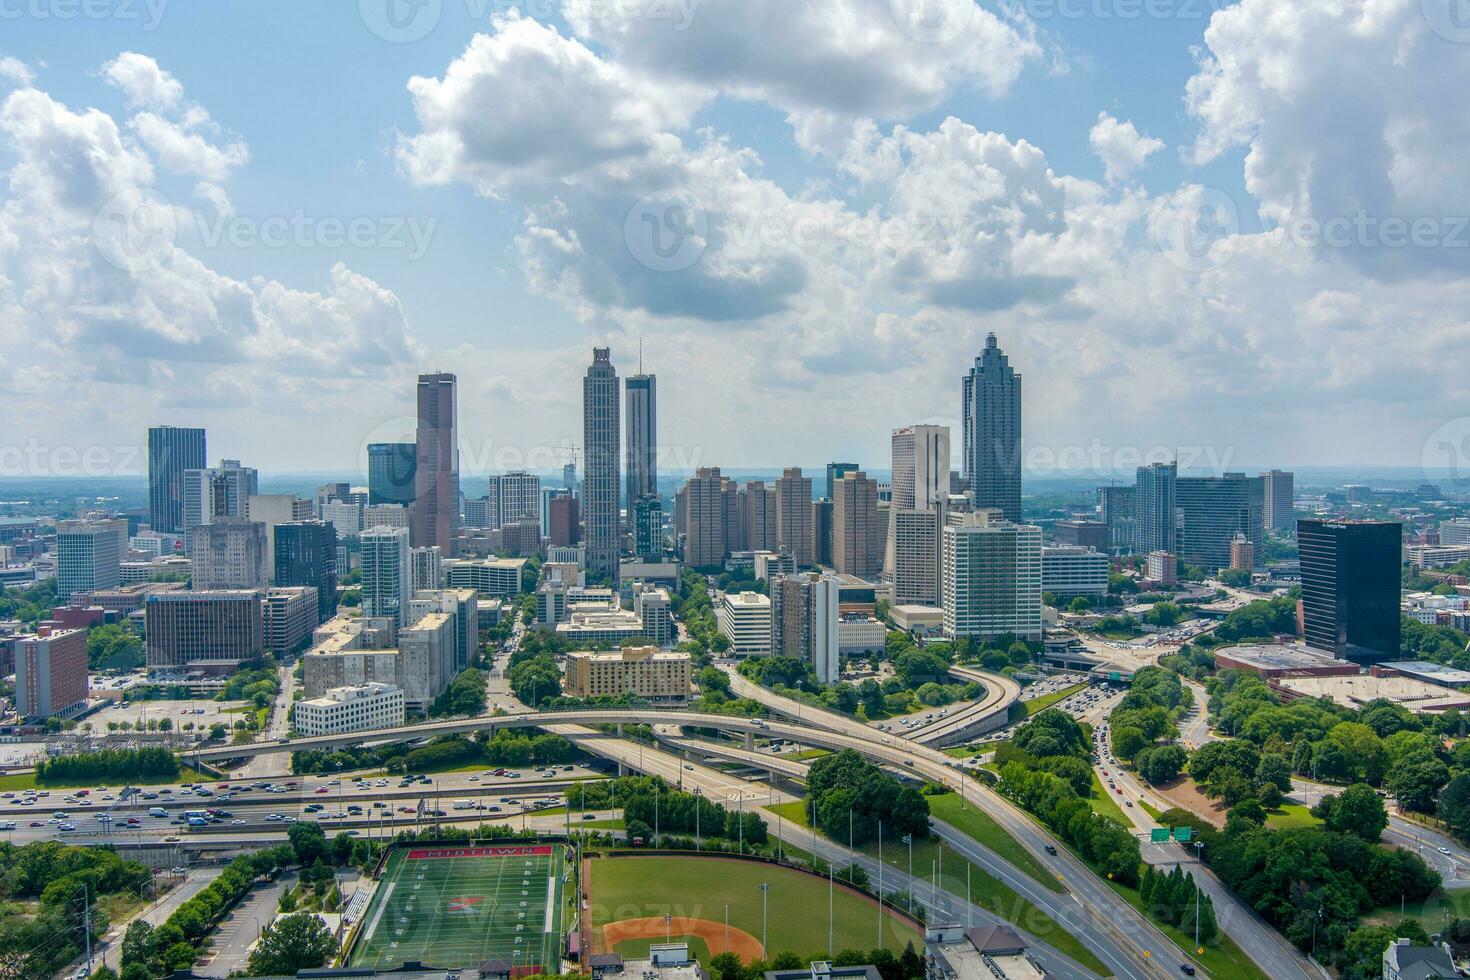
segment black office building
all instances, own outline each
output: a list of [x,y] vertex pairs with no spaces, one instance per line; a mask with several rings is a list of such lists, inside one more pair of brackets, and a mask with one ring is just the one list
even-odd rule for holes
[[205,430],[201,428],[181,428],[170,426],[155,426],[148,429],[149,523],[152,530],[162,533],[177,534],[184,532],[183,499],[185,470],[200,470],[206,468],[206,443]]
[[1400,657],[1401,631],[1401,577],[1402,527],[1398,522],[1299,520],[1297,524],[1301,568],[1303,629],[1306,645],[1365,666]]
[[319,620],[324,623],[335,614],[337,607],[337,535],[333,524],[320,520],[277,524],[274,529],[274,551],[275,555],[274,584],[278,586],[310,586],[317,588]]
[[417,465],[417,447],[415,443],[377,443],[368,445],[368,467],[369,505],[394,504],[409,506],[414,502]]

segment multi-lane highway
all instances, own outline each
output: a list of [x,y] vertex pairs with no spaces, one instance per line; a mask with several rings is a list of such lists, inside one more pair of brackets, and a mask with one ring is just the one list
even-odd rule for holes
[[906,733],[908,737],[926,745],[941,746],[954,744],[1003,727],[1009,714],[1010,706],[1021,698],[1021,686],[1011,678],[958,664],[950,668],[950,676],[963,683],[974,682],[981,684],[986,692],[980,701],[950,712],[945,717]]

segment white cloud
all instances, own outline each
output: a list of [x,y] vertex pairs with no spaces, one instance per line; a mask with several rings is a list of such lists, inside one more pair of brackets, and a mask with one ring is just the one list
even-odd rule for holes
[[[1245,147],[1245,186],[1259,202],[1264,219],[1275,224],[1305,222],[1324,230],[1331,222],[1350,226],[1341,246],[1322,249],[1376,276],[1391,277],[1443,270],[1461,275],[1470,270],[1470,247],[1444,247],[1437,238],[1449,235],[1445,222],[1470,213],[1470,180],[1466,180],[1463,149],[1470,141],[1470,120],[1453,94],[1470,90],[1470,48],[1435,34],[1426,15],[1434,4],[1413,0],[1378,0],[1368,4],[1307,0],[1284,5],[1266,0],[1246,0],[1213,14],[1197,74],[1187,82],[1187,105],[1201,125],[1191,155],[1196,162],[1206,163],[1235,148]],[[1385,221],[1428,222],[1435,226],[1432,244],[1385,245]]]
[[205,109],[197,104],[185,101],[183,85],[151,57],[133,52],[125,52],[100,67],[99,75],[123,92],[129,107],[139,110],[128,119],[128,127],[151,152],[160,167],[170,173],[198,177],[217,185],[250,159],[248,148],[243,140],[224,134]]
[[0,56],[0,80],[5,80],[21,86],[29,86],[34,80],[34,74],[26,64],[13,56]]
[[111,84],[123,91],[130,108],[160,111],[174,109],[181,104],[183,97],[183,86],[172,74],[161,68],[152,57],[134,52],[125,52],[101,66],[99,74]]
[[1149,156],[1164,148],[1164,142],[1159,139],[1141,135],[1131,121],[1120,121],[1104,111],[1099,113],[1098,121],[1089,132],[1089,142],[1093,151],[1104,163],[1106,177],[1109,182],[1125,181],[1146,164]]

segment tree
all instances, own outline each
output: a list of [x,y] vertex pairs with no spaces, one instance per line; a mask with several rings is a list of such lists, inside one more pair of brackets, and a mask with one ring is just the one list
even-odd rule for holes
[[1396,765],[1390,772],[1386,783],[1401,807],[1423,813],[1431,812],[1440,789],[1449,781],[1449,768],[1441,761],[1429,754],[1408,759]]
[[288,828],[288,840],[298,863],[303,867],[309,867],[328,855],[329,850],[324,829],[317,823],[295,823]]
[[1339,794],[1325,796],[1312,809],[1313,815],[1323,820],[1328,830],[1353,834],[1371,843],[1377,843],[1388,823],[1388,819],[1382,800],[1370,786],[1359,783],[1348,787]]
[[1290,764],[1284,756],[1274,753],[1263,755],[1255,771],[1255,777],[1258,784],[1274,786],[1283,793],[1291,790],[1291,769]]
[[336,942],[321,919],[314,914],[303,912],[288,915],[278,919],[264,930],[256,947],[249,957],[247,971],[251,976],[294,976],[299,970],[322,967],[336,952]]
[[1452,779],[1440,794],[1436,811],[1437,815],[1448,824],[1453,833],[1463,838],[1470,837],[1470,772],[1464,772]]
[[1136,764],[1140,775],[1151,784],[1157,785],[1170,781],[1177,777],[1187,761],[1187,753],[1181,746],[1170,744],[1147,749],[1136,757]]

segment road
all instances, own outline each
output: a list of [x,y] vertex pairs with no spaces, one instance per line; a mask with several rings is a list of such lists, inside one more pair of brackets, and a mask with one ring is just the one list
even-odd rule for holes
[[[1465,844],[1446,834],[1399,815],[1391,805],[1388,809],[1389,823],[1382,836],[1385,842],[1413,851],[1440,874],[1445,888],[1461,888],[1470,886],[1470,851]],[[1324,796],[1341,791],[1342,787],[1330,786],[1292,777],[1293,796],[1309,808]]]
[[[292,665],[283,665],[277,668],[280,690],[271,713],[266,738],[273,741],[285,738],[289,730],[289,716],[296,686]],[[267,757],[255,757],[248,760],[245,765],[235,774],[237,778],[258,779],[264,777],[283,774],[287,770],[281,769],[281,760]]]
[[[189,870],[182,880],[158,899],[124,922],[114,923],[103,938],[103,944],[100,949],[94,948],[92,968],[95,973],[103,964],[120,973],[122,941],[128,923],[141,920],[155,926],[165,921],[179,906],[211,884],[223,869],[219,868],[198,868]],[[70,965],[64,973],[69,976],[76,968],[85,965],[85,955]]]
[[228,977],[245,971],[249,955],[264,928],[274,919],[281,896],[297,882],[292,874],[252,888],[232,910],[224,916],[210,937],[209,950],[198,969],[206,976]]
[[1144,802],[1161,812],[1174,805],[1153,794],[1146,785],[1112,761],[1106,745],[1106,728],[1100,727],[1094,733],[1096,759],[1095,770],[1105,792],[1111,792],[1141,838],[1141,853],[1145,863],[1165,869],[1181,863],[1194,877],[1197,885],[1213,902],[1219,927],[1273,980],[1321,980],[1325,975],[1279,932],[1269,925],[1230,891],[1211,870],[1177,843],[1153,844],[1148,841],[1149,832],[1158,825],[1143,807]]
[[949,712],[947,716],[921,728],[913,729],[904,734],[920,743],[939,746],[951,744],[1004,727],[1010,706],[1021,698],[1021,686],[1011,678],[970,667],[957,665],[950,668],[950,676],[963,683],[974,682],[983,684],[986,694],[979,702]]

